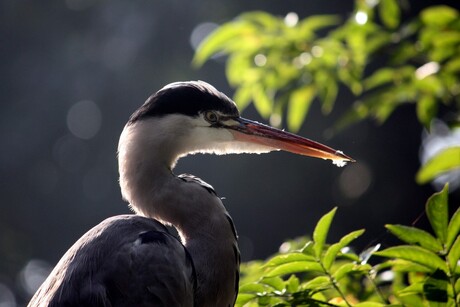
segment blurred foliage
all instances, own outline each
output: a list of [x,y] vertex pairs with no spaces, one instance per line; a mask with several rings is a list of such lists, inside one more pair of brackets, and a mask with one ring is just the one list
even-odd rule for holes
[[[252,102],[260,114],[274,125],[280,124],[280,120],[285,116],[289,130],[298,131],[305,119],[311,105],[316,99],[320,102],[324,113],[329,114],[339,100],[339,91],[348,91],[356,97],[356,101],[339,119],[331,131],[336,132],[362,119],[371,118],[382,124],[397,107],[403,104],[414,104],[417,116],[421,124],[429,130],[432,119],[437,115],[442,104],[457,116],[460,99],[460,20],[458,10],[445,5],[438,5],[425,8],[413,19],[402,18],[404,13],[397,0],[377,0],[373,1],[355,0],[354,12],[346,20],[330,15],[311,16],[300,20],[294,12],[282,18],[260,11],[241,14],[234,20],[221,25],[202,42],[195,55],[193,62],[197,67],[215,55],[227,55],[226,74],[230,85],[236,88],[234,100],[242,110]],[[460,167],[459,158],[450,152],[434,158],[417,176],[418,182],[424,183],[446,170]],[[444,162],[447,157],[454,157],[449,163]]]
[[[326,244],[326,240],[336,209],[323,216],[317,224],[311,240],[304,238],[291,242],[287,242],[282,245],[283,251],[264,261],[255,261],[243,264],[239,295],[235,306],[366,306],[370,307],[385,306],[460,306],[460,207],[449,221],[448,212],[448,185],[442,191],[433,195],[426,203],[426,212],[434,234],[414,227],[399,225],[386,225],[388,230],[406,244],[379,251],[380,245],[372,246],[358,255],[348,247],[353,241],[363,234],[364,230],[359,230],[349,233],[333,244]],[[372,266],[370,261],[377,256],[383,257],[384,261]]]

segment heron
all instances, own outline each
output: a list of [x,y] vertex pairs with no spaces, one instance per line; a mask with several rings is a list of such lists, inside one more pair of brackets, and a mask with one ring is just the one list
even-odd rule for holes
[[[190,174],[174,175],[173,170],[179,158],[196,153],[228,154],[233,153],[264,153],[277,150],[283,150],[297,154],[332,160],[336,164],[341,165],[354,160],[342,152],[306,138],[253,121],[241,117],[236,105],[232,100],[209,84],[202,81],[173,82],[150,96],[130,117],[121,134],[118,147],[119,181],[122,195],[135,214],[120,215],[106,219],[83,235],[63,256],[30,301],[29,306],[174,306],[225,307],[234,305],[238,291],[240,255],[237,243],[237,233],[232,219],[212,186]],[[178,231],[171,234],[166,226],[172,226]]]

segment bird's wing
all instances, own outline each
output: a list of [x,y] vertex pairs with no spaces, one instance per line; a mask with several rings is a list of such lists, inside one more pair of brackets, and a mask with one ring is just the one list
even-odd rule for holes
[[191,182],[196,183],[200,185],[204,188],[209,192],[215,196],[217,196],[217,194],[212,186],[198,177],[195,176],[190,174],[180,174],[182,175],[178,175],[177,177],[186,182]]
[[28,306],[193,306],[196,277],[192,259],[185,248],[175,237],[168,233],[165,227],[157,221],[133,215],[124,215],[107,219],[89,231],[72,246],[59,262],[50,275],[31,300]]

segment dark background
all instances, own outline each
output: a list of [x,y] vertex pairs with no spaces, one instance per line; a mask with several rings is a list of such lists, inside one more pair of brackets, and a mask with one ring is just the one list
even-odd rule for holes
[[[130,212],[120,195],[117,179],[116,149],[119,135],[128,117],[149,95],[171,81],[204,79],[231,96],[234,91],[227,84],[224,73],[224,58],[209,62],[201,69],[193,69],[190,64],[194,52],[190,39],[194,29],[204,22],[220,24],[245,11],[264,10],[281,16],[294,11],[302,18],[314,14],[339,14],[346,19],[352,11],[353,2],[340,0],[304,1],[293,0],[223,1],[200,0],[196,1],[108,1],[86,0],[48,1],[0,1],[0,112],[0,139],[2,143],[0,154],[0,302],[1,306],[23,305],[64,252],[87,230],[107,217]],[[382,127],[366,120],[329,139],[323,134],[355,99],[343,88],[332,116],[324,117],[315,103],[299,134],[327,144],[354,157],[358,163],[340,169],[325,161],[279,152],[266,155],[190,156],[180,161],[174,173],[189,172],[212,184],[233,216],[239,233],[243,260],[264,258],[276,251],[283,240],[311,233],[317,220],[334,206],[339,206],[329,242],[355,229],[366,228],[366,234],[355,243],[358,250],[379,242],[389,245],[392,241],[383,228],[386,223],[411,224],[421,215],[427,197],[435,190],[429,186],[418,186],[413,179],[418,168],[422,129],[416,119],[414,107],[410,105],[399,108]],[[410,1],[411,12],[406,17],[437,1]],[[242,114],[248,118],[263,121],[251,107]],[[416,226],[426,227],[426,219],[422,217]],[[442,2],[458,6],[457,1]]]

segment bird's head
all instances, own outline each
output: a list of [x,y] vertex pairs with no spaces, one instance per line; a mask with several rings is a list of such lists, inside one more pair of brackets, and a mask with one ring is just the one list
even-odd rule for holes
[[341,152],[319,143],[260,123],[242,118],[239,113],[236,105],[232,100],[209,84],[201,81],[177,82],[166,86],[151,96],[130,118],[120,140],[119,153],[129,146],[135,146],[137,151],[141,151],[148,156],[151,150],[160,151],[165,163],[172,168],[179,157],[199,152],[204,153],[226,154],[231,153],[263,153],[278,150],[283,150],[297,154],[332,160],[336,164],[340,166],[353,159]]

